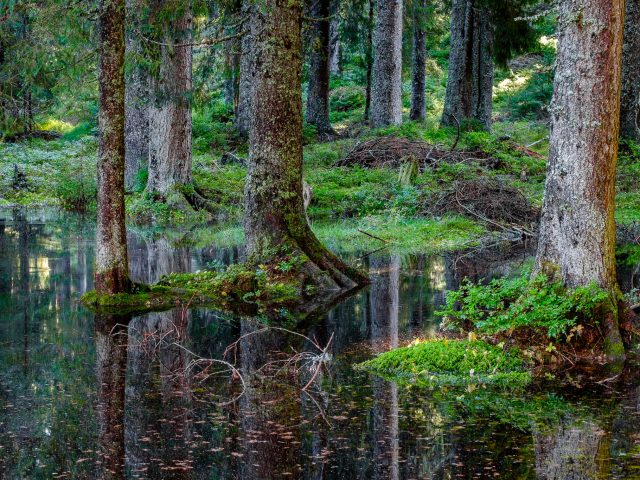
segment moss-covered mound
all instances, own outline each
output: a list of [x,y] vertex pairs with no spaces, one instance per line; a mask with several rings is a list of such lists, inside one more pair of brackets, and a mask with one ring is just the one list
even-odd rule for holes
[[480,340],[451,340],[443,339],[426,341],[389,351],[359,365],[359,367],[373,372],[387,378],[427,386],[450,385],[489,384],[504,386],[524,386],[531,380],[531,374],[527,371],[525,361],[516,351],[503,349]]
[[97,310],[113,312],[155,310],[162,310],[182,305],[199,306],[214,306],[236,311],[260,310],[266,308],[278,308],[295,305],[305,294],[312,292],[306,292],[301,278],[296,272],[295,263],[290,259],[268,266],[261,265],[253,268],[244,264],[233,265],[222,271],[209,270],[193,273],[175,273],[163,276],[156,285],[135,285],[131,293],[111,295],[101,295],[94,291],[90,291],[82,297],[82,303]]

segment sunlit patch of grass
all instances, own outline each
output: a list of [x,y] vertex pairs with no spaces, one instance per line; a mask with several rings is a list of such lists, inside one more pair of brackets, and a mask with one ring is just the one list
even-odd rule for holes
[[[472,246],[478,243],[479,238],[487,233],[486,229],[473,221],[463,217],[449,216],[438,219],[424,219],[420,218],[410,219],[392,219],[382,216],[373,216],[355,220],[327,223],[317,223],[313,225],[313,229],[321,240],[333,250],[345,252],[371,251],[384,246],[393,252],[411,252],[432,253]],[[366,232],[378,238],[382,240],[367,235]]]
[[68,122],[58,119],[50,117],[36,125],[36,128],[40,130],[53,131],[63,134],[65,134],[73,130],[75,127],[74,125]]

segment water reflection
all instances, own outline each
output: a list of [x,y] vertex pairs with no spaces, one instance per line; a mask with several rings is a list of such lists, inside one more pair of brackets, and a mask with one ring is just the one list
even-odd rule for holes
[[[240,318],[212,310],[174,310],[131,318],[96,318],[75,301],[92,284],[93,234],[91,223],[72,217],[57,218],[40,212],[0,211],[0,474],[1,478],[230,478],[253,479],[286,478],[324,479],[335,478],[531,478],[548,479],[637,478],[640,465],[640,395],[637,363],[632,358],[621,375],[599,385],[589,380],[590,372],[572,375],[569,384],[540,383],[524,394],[512,396],[479,390],[473,392],[423,391],[407,389],[353,369],[353,364],[379,351],[434,332],[437,327],[433,312],[443,301],[443,290],[455,287],[464,275],[477,278],[504,274],[509,263],[471,257],[375,254],[364,260],[372,275],[372,284],[300,331],[306,338],[275,331],[264,331],[261,318]],[[195,248],[181,233],[170,236],[138,232],[131,235],[132,273],[137,280],[154,281],[167,272],[196,270],[242,258],[242,248]],[[240,393],[239,381],[222,370],[196,363],[199,358],[222,358],[228,346],[239,339],[236,350],[229,354],[248,385],[245,393],[236,403],[220,404]],[[318,351],[315,345],[328,346],[324,368],[281,368],[293,354]],[[638,285],[637,268],[619,269],[626,282]]]

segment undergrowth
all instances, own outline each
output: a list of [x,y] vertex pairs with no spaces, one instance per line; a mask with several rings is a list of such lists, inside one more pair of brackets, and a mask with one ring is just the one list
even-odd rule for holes
[[444,318],[443,328],[472,330],[486,334],[497,334],[521,329],[541,333],[553,340],[568,340],[580,333],[584,325],[597,323],[597,318],[602,318],[610,302],[609,294],[594,284],[570,289],[564,287],[561,282],[551,282],[542,274],[531,280],[526,274],[520,277],[511,279],[505,278],[494,279],[487,284],[475,284],[469,281],[464,281],[459,290],[446,292],[446,306],[435,314]]

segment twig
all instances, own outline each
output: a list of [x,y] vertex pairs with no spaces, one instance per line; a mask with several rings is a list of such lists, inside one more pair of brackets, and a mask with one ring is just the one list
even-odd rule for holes
[[386,240],[360,229],[357,229],[358,232],[385,243],[392,243],[387,240]]

